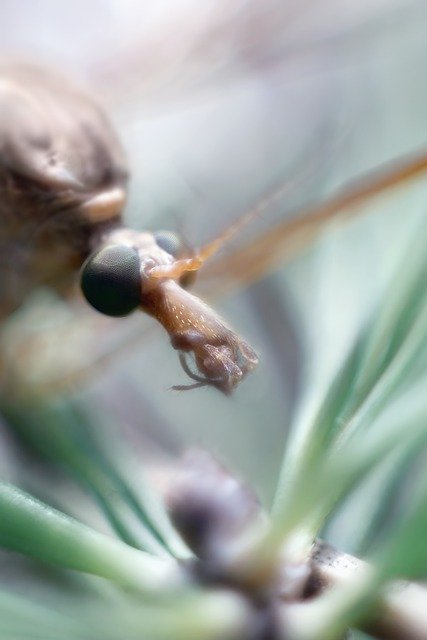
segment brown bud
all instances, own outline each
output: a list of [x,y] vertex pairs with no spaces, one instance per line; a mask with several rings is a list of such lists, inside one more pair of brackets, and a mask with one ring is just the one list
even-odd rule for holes
[[211,563],[223,564],[227,557],[229,549],[244,532],[263,516],[258,500],[250,488],[232,475],[207,452],[199,449],[192,449],[185,457],[171,489],[167,500],[172,520],[187,543],[198,557]]

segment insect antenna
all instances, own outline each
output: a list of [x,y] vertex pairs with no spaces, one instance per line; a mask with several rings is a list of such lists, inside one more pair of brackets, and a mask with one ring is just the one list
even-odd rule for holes
[[271,207],[286,196],[289,192],[294,190],[303,182],[306,177],[306,171],[303,175],[300,171],[294,179],[290,178],[284,182],[280,182],[279,186],[260,198],[256,205],[247,211],[213,240],[204,245],[192,255],[180,260],[176,260],[172,266],[156,266],[150,272],[150,277],[159,278],[171,277],[178,280],[187,272],[198,271],[208,259],[212,257],[216,254],[241,230],[248,225],[255,219],[261,216]]
[[358,207],[375,197],[418,177],[427,171],[427,153],[424,151],[417,155],[413,154],[387,163],[368,173],[346,184],[334,195],[325,201],[295,212],[291,218],[286,218],[263,233],[204,269],[204,283],[210,294],[223,295],[240,287],[248,285],[260,279],[313,240],[324,227],[325,223],[338,216],[353,215],[364,212]]

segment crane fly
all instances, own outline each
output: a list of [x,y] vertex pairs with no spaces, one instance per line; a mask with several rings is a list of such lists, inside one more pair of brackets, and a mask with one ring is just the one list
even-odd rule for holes
[[[190,387],[212,385],[228,395],[259,362],[254,350],[227,325],[209,306],[186,290],[190,272],[196,272],[219,247],[222,242],[211,243],[196,254],[187,256],[180,243],[166,234],[139,232],[124,227],[121,216],[126,198],[127,169],[123,151],[110,124],[100,108],[86,95],[51,72],[36,68],[3,63],[0,67],[0,206],[1,284],[0,317],[5,317],[22,304],[30,291],[40,285],[49,285],[62,294],[68,291],[81,267],[81,289],[87,301],[99,312],[114,317],[126,316],[138,308],[157,319],[168,332],[173,347],[178,350],[183,368],[194,381]],[[193,355],[197,373],[193,372],[187,361],[188,354]]]
[[[70,291],[80,270],[82,292],[89,304],[103,314],[120,317],[139,309],[157,319],[167,331],[185,372],[193,379],[193,384],[174,387],[180,389],[211,385],[229,395],[259,361],[252,348],[239,336],[206,304],[187,290],[193,275],[244,225],[283,195],[283,188],[278,189],[211,243],[192,255],[175,234],[140,232],[124,227],[122,220],[128,173],[123,150],[107,118],[92,99],[51,72],[32,67],[2,63],[0,67],[0,247],[1,320],[18,308],[33,289],[40,285],[49,285],[64,296]],[[312,238],[329,219],[349,209],[355,211],[358,204],[427,170],[427,157],[421,155],[398,162],[348,186],[331,199],[280,223],[245,246],[204,268],[206,275],[216,281],[219,290],[238,284],[246,284],[262,276],[281,259]],[[187,359],[192,353],[197,372],[192,371]]]

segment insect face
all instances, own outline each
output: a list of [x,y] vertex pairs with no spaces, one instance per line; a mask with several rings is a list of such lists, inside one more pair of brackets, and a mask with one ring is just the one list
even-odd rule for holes
[[[98,239],[102,246],[89,257],[83,267],[81,277],[81,288],[88,302],[98,311],[109,316],[125,316],[138,308],[156,318],[168,332],[173,347],[180,352],[180,361],[185,371],[196,383],[190,387],[211,385],[229,394],[257,364],[257,357],[251,348],[227,326],[211,308],[182,287],[182,279],[188,274],[185,270],[188,261],[177,259],[171,252],[177,250],[176,236],[171,233],[154,235],[136,232],[126,228],[113,226],[105,235]],[[193,373],[187,364],[187,356],[192,354],[198,373]],[[174,387],[181,390],[189,387]],[[157,276],[161,269],[161,277]]]

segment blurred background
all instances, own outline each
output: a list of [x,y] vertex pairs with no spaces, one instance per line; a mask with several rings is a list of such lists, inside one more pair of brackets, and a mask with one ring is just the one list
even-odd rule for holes
[[[284,194],[225,249],[230,252],[246,237],[253,237],[307,204],[317,202],[354,177],[403,154],[416,150],[427,140],[427,3],[422,0],[245,0],[73,0],[2,0],[0,7],[0,43],[2,55],[55,67],[87,87],[108,112],[126,149],[131,176],[125,219],[138,229],[177,229],[194,247],[210,240],[279,184],[285,184]],[[3,342],[28,388],[43,381],[52,399],[65,394],[91,414],[105,449],[120,459],[136,489],[142,466],[177,455],[189,445],[205,446],[252,484],[265,505],[270,506],[302,370],[310,356],[309,323],[317,314],[310,301],[318,288],[316,260],[303,270],[281,268],[212,304],[259,353],[260,364],[230,399],[211,388],[178,393],[169,387],[187,382],[166,335],[150,318],[134,317],[116,322],[103,320],[79,302],[70,310],[46,292],[38,292],[25,312],[16,314],[4,329]],[[0,458],[0,475],[100,526],[97,513],[85,510],[85,498],[74,485],[23,454],[3,424],[4,445]],[[42,333],[42,349],[34,355],[25,342]],[[342,323],[354,311],[349,295],[342,300]],[[352,245],[343,243],[335,267],[339,272]],[[378,265],[387,260],[380,227]],[[335,343],[330,332],[324,337],[324,349]],[[370,274],[363,271],[354,278],[354,287]],[[161,483],[160,464],[152,472]],[[101,357],[101,366],[90,364]]]

